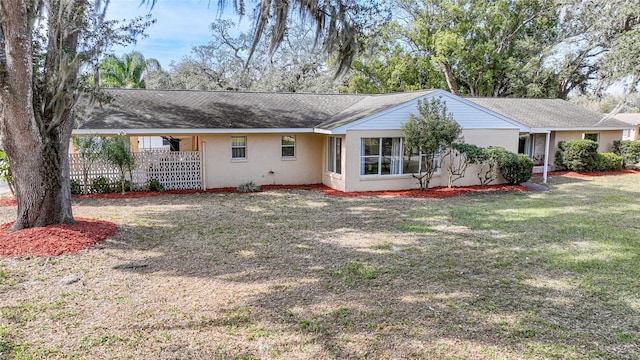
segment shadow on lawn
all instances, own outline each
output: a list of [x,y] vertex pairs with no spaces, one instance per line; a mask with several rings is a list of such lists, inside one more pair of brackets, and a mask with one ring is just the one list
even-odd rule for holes
[[[637,355],[640,336],[635,308],[625,301],[624,286],[620,292],[608,293],[594,290],[599,282],[610,280],[610,271],[602,276],[589,270],[601,268],[613,271],[629,266],[638,267],[638,238],[623,245],[625,234],[601,240],[608,244],[619,244],[632,255],[611,267],[608,259],[594,260],[584,268],[591,273],[589,280],[583,280],[575,268],[562,263],[567,252],[591,228],[575,222],[580,209],[568,212],[559,197],[573,197],[576,202],[589,200],[586,194],[573,194],[563,187],[544,194],[479,195],[443,200],[366,197],[343,199],[299,191],[238,195],[205,194],[136,200],[139,204],[154,205],[136,224],[122,225],[116,243],[104,245],[108,248],[129,248],[161,254],[141,261],[123,262],[116,271],[167,274],[208,279],[224,286],[226,291],[256,286],[252,294],[238,293],[237,307],[212,320],[204,320],[176,326],[202,330],[226,331],[232,325],[242,334],[238,341],[253,344],[249,355],[262,356],[265,345],[275,352],[320,347],[315,356],[342,358],[433,358],[450,356],[500,358],[545,357],[559,358],[604,357],[631,358]],[[622,215],[626,212],[612,204],[584,212],[593,222],[606,214]],[[258,324],[267,328],[258,347],[252,330]],[[620,190],[608,194],[615,199],[636,195]],[[237,308],[250,309],[242,319],[236,317]],[[295,346],[281,339],[295,339]],[[586,180],[570,179],[577,184]]]

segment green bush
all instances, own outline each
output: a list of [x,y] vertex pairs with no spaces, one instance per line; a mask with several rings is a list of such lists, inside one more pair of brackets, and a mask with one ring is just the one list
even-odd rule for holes
[[591,140],[572,140],[570,141],[566,141],[559,144],[560,152],[559,156],[556,157],[556,166],[559,160],[560,162],[560,168],[578,172],[591,172],[596,170],[597,166],[597,154],[598,144]]
[[111,191],[114,192],[122,192],[127,191],[125,190],[132,191],[132,185],[131,181],[125,179],[124,184],[124,191],[123,191],[122,186],[122,182],[120,181],[116,181],[112,183],[111,184]]
[[596,160],[597,163],[595,171],[617,171],[622,169],[623,157],[614,153],[598,153]]
[[626,140],[622,141],[614,141],[613,148],[613,153],[622,156],[622,160],[624,168],[635,168],[638,163],[640,163],[640,141],[633,141]]
[[564,145],[565,141],[562,141],[558,142],[558,149],[555,154],[555,158],[554,165],[556,170],[567,170],[566,166],[565,166],[563,157],[564,149]]
[[83,193],[82,192],[81,186],[80,182],[74,179],[71,179],[70,182],[70,186],[71,194],[75,194],[75,195]]
[[259,190],[259,186],[254,183],[253,181],[249,181],[241,184],[237,187],[237,191],[243,193],[255,192]]
[[525,154],[517,154],[500,147],[490,147],[485,150],[488,158],[496,163],[501,174],[509,184],[517,185],[530,179],[533,171],[534,162]]
[[507,156],[504,156],[499,164],[500,171],[502,175],[509,184],[517,185],[530,179],[531,177],[534,164],[533,161],[523,154],[517,154],[509,152]]
[[161,192],[162,192],[165,190],[164,186],[159,180],[155,179],[151,179],[148,183],[146,187],[148,191]]
[[91,181],[90,191],[93,193],[108,193],[113,192],[111,185],[109,181],[106,177],[102,176],[96,178]]

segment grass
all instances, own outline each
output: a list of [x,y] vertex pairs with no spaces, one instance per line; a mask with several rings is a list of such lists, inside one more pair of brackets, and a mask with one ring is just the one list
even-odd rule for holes
[[[640,358],[640,296],[637,289],[640,272],[640,183],[638,174],[587,179],[552,177],[549,192],[474,194],[446,200],[378,197],[338,198],[310,190],[274,191],[248,194],[199,194],[125,200],[77,199],[73,206],[75,215],[117,221],[120,233],[92,250],[53,259],[0,259],[0,359],[133,358],[160,359],[189,358],[252,359],[416,358],[451,359],[631,359]],[[82,282],[62,286],[60,279],[74,273],[82,274]],[[16,209],[0,207],[0,220],[11,221]]]

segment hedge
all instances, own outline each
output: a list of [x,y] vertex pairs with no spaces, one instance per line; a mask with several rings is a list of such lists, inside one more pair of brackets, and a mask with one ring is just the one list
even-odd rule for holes
[[633,168],[637,167],[640,162],[640,141],[634,141],[625,140],[621,141],[614,141],[613,146],[613,153],[622,156],[622,163],[625,168]]
[[558,170],[569,170],[579,172],[590,172],[597,171],[598,163],[598,144],[591,140],[572,140],[559,143],[559,150],[556,154],[556,160],[555,164]]
[[614,153],[598,153],[596,160],[596,171],[617,171],[622,170],[623,164],[623,157]]

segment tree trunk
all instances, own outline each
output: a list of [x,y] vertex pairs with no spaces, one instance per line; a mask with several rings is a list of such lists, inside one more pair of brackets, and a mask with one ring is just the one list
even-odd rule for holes
[[[32,24],[38,9],[34,9],[37,3],[23,0],[0,0],[0,12],[2,16],[0,28],[0,100],[3,104],[1,118],[2,125],[1,134],[3,143],[12,171],[15,182],[16,197],[18,202],[17,217],[11,230],[73,222],[70,195],[68,167],[68,149],[72,125],[71,119],[72,93],[67,85],[75,82],[76,77],[70,75],[59,83],[47,78],[41,82],[34,82],[33,69]],[[48,57],[68,50],[77,48],[77,34],[55,31],[50,33]],[[53,62],[46,69],[48,77],[60,76],[58,63]],[[52,36],[54,41],[59,48],[51,48]],[[64,85],[62,90],[54,85]]]
[[459,90],[455,84],[455,81],[451,67],[448,63],[444,62],[442,65],[447,84],[451,92],[455,95],[460,96],[460,94]]

